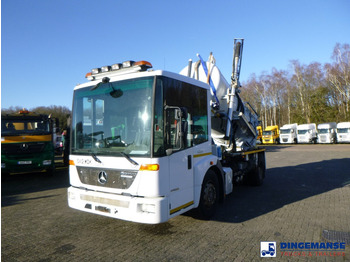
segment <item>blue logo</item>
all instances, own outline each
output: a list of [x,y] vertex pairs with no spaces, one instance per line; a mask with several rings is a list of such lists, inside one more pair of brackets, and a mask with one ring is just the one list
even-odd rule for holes
[[260,257],[276,257],[276,242],[260,242]]

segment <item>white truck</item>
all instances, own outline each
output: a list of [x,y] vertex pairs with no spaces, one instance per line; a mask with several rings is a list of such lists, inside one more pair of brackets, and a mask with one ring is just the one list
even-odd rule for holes
[[350,122],[342,122],[337,124],[337,142],[340,143],[350,143]]
[[332,122],[328,123],[324,123],[320,124],[317,126],[318,134],[318,143],[335,143],[337,142],[337,138],[336,131],[337,125],[335,122]]
[[297,126],[297,139],[298,143],[317,143],[317,131],[315,122],[310,124],[302,124]]
[[297,123],[292,123],[294,124],[287,124],[283,125],[280,129],[280,143],[285,144],[292,144],[292,143],[296,144],[298,140],[297,139]]
[[162,223],[195,207],[203,218],[211,218],[219,202],[232,192],[234,182],[245,180],[253,185],[261,185],[265,176],[265,149],[256,147],[258,117],[256,113],[249,110],[238,94],[243,39],[235,39],[232,81],[231,86],[227,83],[216,66],[212,57],[207,63],[200,58],[196,64],[191,62],[183,71],[185,75],[158,70],[149,70],[152,66],[149,62],[143,61],[134,62],[130,61],[94,69],[86,75],[90,82],[76,86],[74,90],[69,168],[70,184],[68,191],[68,203],[71,208],[124,220],[151,224]]

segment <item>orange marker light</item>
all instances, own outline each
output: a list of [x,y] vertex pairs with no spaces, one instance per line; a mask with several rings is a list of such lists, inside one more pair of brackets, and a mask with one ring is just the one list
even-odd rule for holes
[[158,171],[159,169],[159,164],[143,164],[145,165],[141,165],[140,170],[141,171]]
[[145,61],[141,60],[143,61],[138,61],[134,63],[134,66],[138,66],[137,65],[141,66],[145,66],[149,68],[152,68],[152,64],[149,62]]

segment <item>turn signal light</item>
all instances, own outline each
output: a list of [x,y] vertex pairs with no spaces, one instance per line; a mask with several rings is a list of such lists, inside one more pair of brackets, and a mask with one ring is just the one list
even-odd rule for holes
[[143,164],[145,165],[141,165],[140,170],[141,171],[158,171],[159,169],[159,164]]

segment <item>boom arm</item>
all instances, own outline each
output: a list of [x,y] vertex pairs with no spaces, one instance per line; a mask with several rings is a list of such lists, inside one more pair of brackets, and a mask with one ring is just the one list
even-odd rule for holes
[[231,136],[232,123],[232,119],[234,108],[234,97],[236,94],[236,89],[240,87],[239,79],[241,66],[244,39],[234,39],[234,47],[233,66],[233,70],[231,78],[231,88],[228,92],[228,118],[226,130],[226,134],[225,135],[227,143],[231,142],[230,136]]

